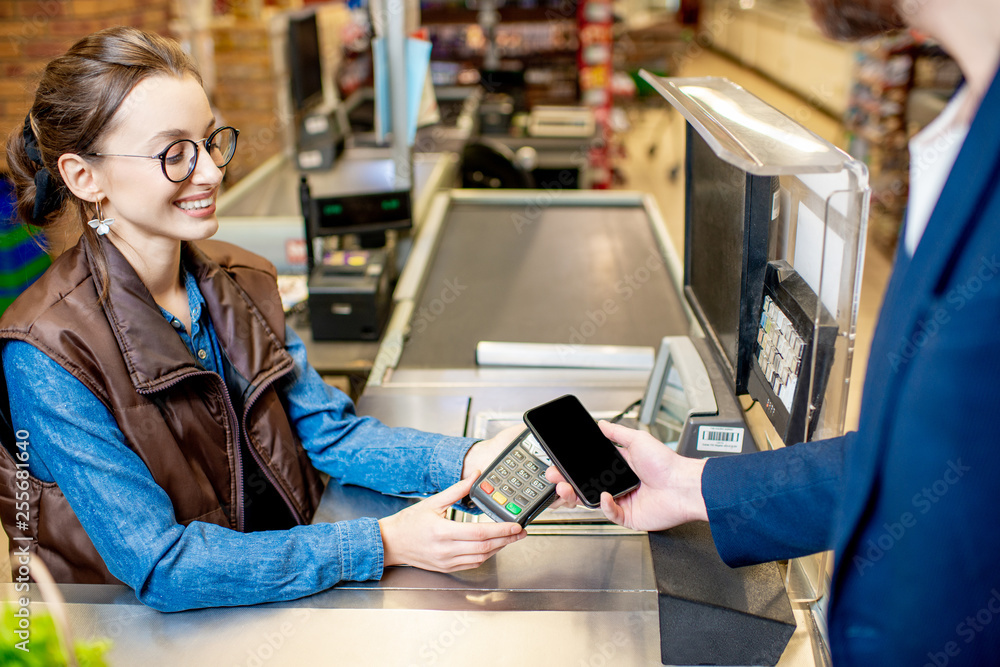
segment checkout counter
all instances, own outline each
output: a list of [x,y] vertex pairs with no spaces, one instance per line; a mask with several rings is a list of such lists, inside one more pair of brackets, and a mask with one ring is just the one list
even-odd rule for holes
[[[303,665],[331,663],[350,665],[468,665],[506,650],[514,657],[567,665],[660,665],[657,592],[647,535],[588,519],[581,521],[531,524],[528,538],[509,547],[478,568],[452,574],[391,567],[378,582],[346,582],[310,598],[251,607],[207,609],[165,615],[141,605],[127,587],[62,585],[70,622],[78,638],[107,637],[113,641],[109,665]],[[381,383],[370,383],[358,404],[359,413],[375,415],[389,425],[408,426],[455,435],[470,434],[486,437],[518,420],[524,409],[569,391],[602,416],[610,416],[642,394],[648,371],[612,371],[476,368],[473,350],[475,336],[557,339],[585,329],[578,302],[569,301],[555,314],[539,279],[565,285],[586,273],[601,302],[618,297],[625,318],[611,318],[588,342],[610,341],[622,336],[631,344],[646,345],[665,330],[685,334],[690,327],[671,275],[680,267],[660,240],[667,238],[654,204],[643,195],[580,193],[547,207],[534,232],[518,235],[509,218],[529,204],[533,194],[481,195],[456,192],[446,220],[427,220],[429,230],[440,224],[438,257],[424,266],[417,313],[441,297],[438,276],[464,287],[451,308],[426,328],[430,336],[466,321],[447,354],[416,337]],[[408,501],[330,482],[315,522],[393,514]],[[798,627],[780,665],[814,665],[812,620],[807,610],[796,611]],[[653,256],[661,263],[627,302],[613,291],[615,283]],[[464,268],[500,250],[480,280]],[[485,235],[472,257],[459,251],[461,237]],[[545,247],[547,240],[564,246],[557,261]],[[520,298],[505,298],[505,282],[512,280]],[[489,242],[519,240],[507,250]],[[466,318],[460,313],[468,306],[477,314]],[[12,583],[3,587],[5,596],[14,596]],[[559,230],[545,230],[551,220]]]
[[[357,409],[390,425],[485,438],[520,420],[524,410],[568,392],[576,395],[598,417],[611,417],[648,393],[654,351],[665,335],[695,338],[720,403],[740,385],[743,352],[763,364],[756,340],[733,347],[735,363],[729,364],[705,295],[671,243],[653,198],[637,192],[443,191],[430,195],[393,297],[393,312]],[[344,583],[309,598],[273,604],[163,614],[142,606],[127,587],[60,585],[77,638],[108,637],[115,643],[107,658],[113,665],[278,665],[334,663],[353,665],[469,665],[509,656],[563,665],[658,665],[665,655],[661,593],[648,535],[611,525],[589,510],[548,510],[526,528],[529,535],[474,570],[445,574],[391,567],[380,581]],[[858,287],[854,281],[867,211],[867,175],[850,158],[818,138],[802,134],[775,110],[759,109],[765,125],[744,124],[708,110],[733,112],[733,101],[753,105],[742,90],[718,80],[664,80],[651,80],[704,138],[718,158],[779,185],[764,221],[766,261],[806,256],[794,239],[819,231],[820,255],[828,265],[845,257],[835,280],[821,278],[815,293],[830,306],[839,327],[832,372],[849,370],[853,323]],[[826,665],[821,583],[810,596],[780,589],[780,600],[742,600],[750,608],[789,603],[795,630],[779,652],[782,667]],[[392,514],[409,501],[330,482],[315,522]],[[844,386],[835,380],[827,382],[822,409],[814,399],[807,414],[816,435],[826,436],[843,423]],[[220,217],[231,216],[261,192],[257,207],[276,201],[262,181],[245,186],[240,204],[220,203]],[[758,319],[762,292],[744,264],[732,286],[738,294],[755,294]],[[546,345],[547,361],[526,367],[517,357],[522,344]],[[648,350],[648,364],[607,364],[608,354]],[[683,417],[656,432],[661,441],[684,440]],[[506,361],[484,360],[482,341],[508,345]],[[302,230],[302,219],[287,210],[256,209]],[[824,211],[817,231],[803,209]],[[804,155],[813,160],[801,169],[784,160]],[[768,448],[773,444],[754,434],[747,447]],[[455,521],[489,520],[454,510]],[[287,167],[276,163],[271,179],[287,178]],[[316,365],[322,344],[311,343],[310,358]],[[839,300],[823,299],[836,281]],[[834,234],[842,243],[836,255],[828,245]],[[791,562],[780,566],[781,576],[797,569]],[[13,597],[13,585],[2,586],[5,597]],[[774,664],[761,656],[751,664]]]

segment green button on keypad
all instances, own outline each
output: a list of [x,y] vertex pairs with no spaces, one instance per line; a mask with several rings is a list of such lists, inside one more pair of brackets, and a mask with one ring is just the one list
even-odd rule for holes
[[522,508],[513,502],[508,502],[505,507],[511,514],[516,515],[521,514]]

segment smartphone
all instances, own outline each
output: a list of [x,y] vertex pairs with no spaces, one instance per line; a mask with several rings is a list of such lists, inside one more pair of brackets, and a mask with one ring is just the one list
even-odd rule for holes
[[515,522],[524,527],[555,500],[555,485],[544,478],[544,472],[550,464],[544,452],[540,451],[529,430],[523,430],[474,483],[470,496],[473,503],[494,520],[500,522]]
[[572,486],[581,502],[589,508],[599,507],[601,493],[606,491],[616,498],[636,488],[639,484],[639,479],[629,466],[614,443],[607,438],[581,402],[574,395],[566,395],[529,410],[524,415],[524,421],[559,470]]

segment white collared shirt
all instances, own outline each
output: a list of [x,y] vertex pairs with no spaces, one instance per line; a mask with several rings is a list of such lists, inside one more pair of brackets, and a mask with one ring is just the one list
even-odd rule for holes
[[909,141],[910,158],[909,195],[904,243],[906,251],[912,256],[922,236],[969,129],[968,124],[958,119],[959,112],[968,95],[968,87],[963,87],[935,119]]

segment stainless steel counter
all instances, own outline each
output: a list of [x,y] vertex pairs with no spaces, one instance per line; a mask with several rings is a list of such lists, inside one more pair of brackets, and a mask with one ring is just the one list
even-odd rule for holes
[[[553,535],[531,528],[527,539],[512,545],[477,569],[448,575],[407,568],[389,568],[381,581],[345,584],[305,599],[250,607],[222,608],[164,614],[141,605],[126,586],[60,585],[71,626],[76,639],[110,638],[114,644],[108,656],[111,666],[153,666],[306,665],[328,664],[373,666],[493,664],[499,654],[560,665],[660,665],[657,602],[647,539],[644,534],[589,533],[585,527]],[[349,505],[369,515],[393,512],[406,500],[388,498],[359,488],[332,486],[323,500],[324,516],[332,518]],[[814,666],[810,616],[801,610],[795,611],[799,626],[780,663],[783,667]],[[0,586],[3,599],[15,599],[12,583]],[[46,604],[33,602],[34,614]],[[40,599],[33,586],[32,600]]]
[[565,537],[531,536],[475,570],[455,575],[435,574],[409,568],[391,569],[380,583],[343,585],[307,599],[287,603],[163,614],[140,605],[127,588],[102,586],[62,586],[76,638],[109,637],[115,644],[108,658],[112,665],[397,665],[461,665],[494,660],[499,649],[514,657],[535,656],[550,664],[589,664],[596,657],[614,661],[596,664],[659,664],[656,604],[644,536],[627,536],[612,541],[587,536]]
[[[165,614],[141,605],[127,586],[60,585],[72,631],[77,639],[110,638],[113,643],[108,664],[119,667],[146,666],[312,665],[325,664],[377,666],[493,664],[499,654],[557,665],[660,665],[657,602],[647,538],[641,534],[600,533],[600,529],[577,528],[561,533],[530,527],[528,538],[511,546],[477,569],[448,575],[407,568],[390,568],[380,582],[347,583],[305,599],[250,607],[220,608]],[[332,486],[324,498],[324,516],[332,518],[348,505],[369,515],[393,512],[408,501],[388,498],[362,489]],[[779,664],[783,667],[815,666],[811,616],[802,609],[795,610],[798,627]],[[13,583],[0,585],[2,599],[16,599]],[[46,607],[44,602],[32,602],[33,614]],[[32,600],[41,597],[33,585]]]
[[[478,568],[453,574],[432,573],[412,568],[389,568],[378,582],[347,582],[306,599],[250,607],[222,608],[163,614],[141,605],[127,586],[60,585],[75,637],[112,639],[109,664],[119,666],[334,665],[470,665],[503,655],[561,665],[660,665],[657,597],[647,536],[604,524],[531,524],[528,538],[507,548]],[[542,393],[568,389],[552,383],[523,392],[499,387],[375,387],[359,401],[359,412],[376,415],[390,425],[408,425],[453,434],[499,428]],[[394,513],[411,501],[334,483],[328,485],[315,521],[333,521]],[[816,634],[808,609],[796,608],[797,629],[779,664],[783,667],[817,666],[814,645]],[[631,389],[594,386],[574,388],[587,404],[599,410],[619,403]],[[3,599],[16,598],[12,583],[0,586]],[[33,602],[35,613],[46,604]],[[37,590],[31,591],[32,600],[40,600]]]

